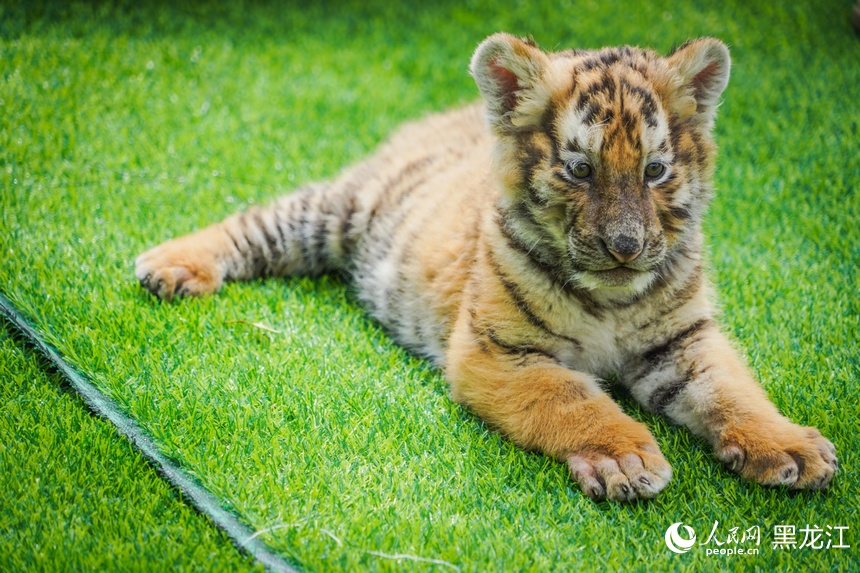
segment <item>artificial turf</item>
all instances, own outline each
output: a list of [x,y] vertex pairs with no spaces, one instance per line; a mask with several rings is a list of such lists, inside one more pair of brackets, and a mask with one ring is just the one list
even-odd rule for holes
[[46,363],[28,344],[12,336],[9,324],[0,324],[0,469],[0,570],[8,572],[66,570],[116,571],[155,570],[219,571],[262,570],[261,566],[234,548],[227,537],[181,499],[136,450],[119,438],[114,426],[91,415],[78,395],[66,391],[66,381],[56,373],[46,371]]
[[[276,2],[186,3],[31,2],[0,7],[0,289],[62,354],[147,431],[161,449],[282,555],[306,570],[408,569],[473,570],[849,570],[856,567],[858,432],[860,205],[860,66],[860,41],[849,25],[850,0],[822,7],[817,2],[725,2],[531,2],[509,7],[490,2],[285,4]],[[162,305],[133,281],[132,260],[149,246],[323,177],[364,156],[403,120],[470,101],[478,94],[465,71],[471,51],[484,36],[499,30],[532,35],[546,49],[639,43],[664,51],[693,36],[714,35],[729,43],[735,64],[716,127],[720,153],[715,201],[706,225],[712,272],[727,327],[778,407],[796,422],[816,426],[836,444],[842,468],[826,493],[789,493],[744,482],[719,466],[703,443],[618,395],[628,412],[650,425],[676,476],[657,500],[629,505],[592,502],[581,495],[560,464],[519,450],[447,398],[445,382],[428,364],[395,346],[355,303],[347,285],[335,278],[274,280],[228,285],[218,297]],[[247,566],[223,538],[185,508],[162,509],[170,495],[141,503],[146,516],[116,516],[110,498],[88,497],[89,540],[74,527],[48,527],[52,520],[85,512],[70,497],[54,496],[46,508],[38,490],[12,487],[0,497],[2,514],[40,516],[2,524],[2,554],[18,549],[24,568],[61,568],[63,562],[20,551],[20,545],[54,543],[65,553],[95,553],[119,567],[157,551],[157,532],[130,546],[112,542],[136,521],[173,531],[175,568],[210,567],[204,553],[227,568]],[[119,437],[110,446],[126,454],[95,465],[110,439],[66,431],[63,424],[84,417],[80,402],[45,407],[22,381],[39,378],[37,393],[57,392],[32,363],[19,360],[20,344],[3,337],[3,398],[39,414],[3,416],[3,474],[26,476],[51,455],[65,462],[56,487],[69,488],[94,472],[103,484],[136,495],[155,486],[118,467],[131,453]],[[772,548],[775,526],[811,527],[845,527],[845,549]],[[760,554],[707,556],[704,542],[717,521],[716,540],[726,541],[732,527],[761,530]],[[662,535],[676,521],[695,527],[700,543],[683,556],[669,552]],[[91,563],[78,554],[68,568],[83,569]]]

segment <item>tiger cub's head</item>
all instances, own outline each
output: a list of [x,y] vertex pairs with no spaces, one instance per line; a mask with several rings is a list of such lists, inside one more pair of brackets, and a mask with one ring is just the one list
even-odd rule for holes
[[498,33],[481,42],[472,59],[471,71],[485,100],[489,123],[496,137],[494,169],[503,190],[500,223],[509,240],[527,246],[532,255],[582,287],[633,294],[644,291],[660,273],[667,271],[674,254],[698,244],[700,221],[710,196],[715,151],[711,131],[719,99],[729,79],[730,60],[727,48],[718,40],[706,38],[686,43],[665,58],[651,51],[628,47],[588,51],[542,52],[533,42]]

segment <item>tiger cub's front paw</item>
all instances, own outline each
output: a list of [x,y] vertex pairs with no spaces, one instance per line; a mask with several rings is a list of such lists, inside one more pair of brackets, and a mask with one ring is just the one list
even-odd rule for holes
[[568,467],[584,493],[594,499],[607,499],[617,501],[630,501],[639,498],[653,498],[667,485],[672,475],[672,469],[655,444],[648,443],[608,449],[601,448],[573,454],[567,460]]
[[144,253],[135,260],[135,275],[142,286],[160,298],[169,301],[176,296],[192,296],[213,293],[220,289],[223,281],[223,271],[218,263],[214,253],[193,241],[194,235],[167,242]]
[[783,419],[777,422],[754,422],[743,427],[724,432],[715,451],[716,457],[728,467],[744,477],[765,485],[785,485],[795,489],[823,489],[827,487],[838,469],[838,465],[834,445],[815,428],[799,426]]

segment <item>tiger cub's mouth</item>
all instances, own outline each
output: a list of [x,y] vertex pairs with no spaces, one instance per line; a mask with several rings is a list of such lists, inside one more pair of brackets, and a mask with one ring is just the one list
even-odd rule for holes
[[604,290],[615,292],[623,292],[629,294],[635,294],[646,290],[651,284],[655,277],[655,273],[651,270],[638,270],[628,266],[620,265],[615,267],[601,270],[591,270],[580,273],[578,279],[583,286],[593,291]]
[[645,272],[624,266],[619,266],[611,269],[592,271],[592,273],[604,281],[615,286],[620,286],[630,282],[641,275]]

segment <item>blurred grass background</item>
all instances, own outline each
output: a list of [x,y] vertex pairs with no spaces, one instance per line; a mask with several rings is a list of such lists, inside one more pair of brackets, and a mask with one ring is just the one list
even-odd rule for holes
[[[165,452],[288,559],[309,570],[450,569],[449,565],[389,557],[400,553],[442,561],[465,570],[848,570],[856,560],[856,529],[848,530],[849,550],[771,549],[774,525],[854,526],[858,520],[858,373],[860,222],[860,43],[849,22],[850,2],[727,2],[442,2],[436,3],[334,2],[38,2],[0,3],[0,289],[74,365],[143,425]],[[630,506],[592,503],[581,496],[561,465],[516,449],[447,399],[445,382],[434,369],[391,344],[336,279],[269,281],[228,285],[219,297],[164,306],[148,297],[132,278],[132,260],[143,249],[314,180],[328,177],[365,155],[402,121],[473,100],[478,93],[466,71],[471,52],[482,38],[498,30],[533,36],[546,50],[634,43],[665,51],[691,37],[713,34],[730,44],[734,66],[716,128],[720,152],[716,199],[707,222],[712,268],[727,326],[777,405],[794,421],[819,427],[840,453],[841,470],[827,494],[792,494],[743,482],[721,468],[704,444],[619,396],[628,411],[651,427],[677,476],[658,500]],[[239,569],[252,566],[210,524],[187,509],[107,424],[94,418],[33,360],[20,340],[3,335],[0,368],[7,414],[0,419],[0,471],[4,476],[0,549],[7,569],[152,568],[154,554],[164,553],[171,569]],[[757,556],[707,557],[702,546],[682,556],[671,554],[661,540],[667,527],[678,520],[692,526],[703,539],[718,520],[721,532],[760,524],[763,544]],[[53,495],[23,485],[41,469],[54,476]]]

